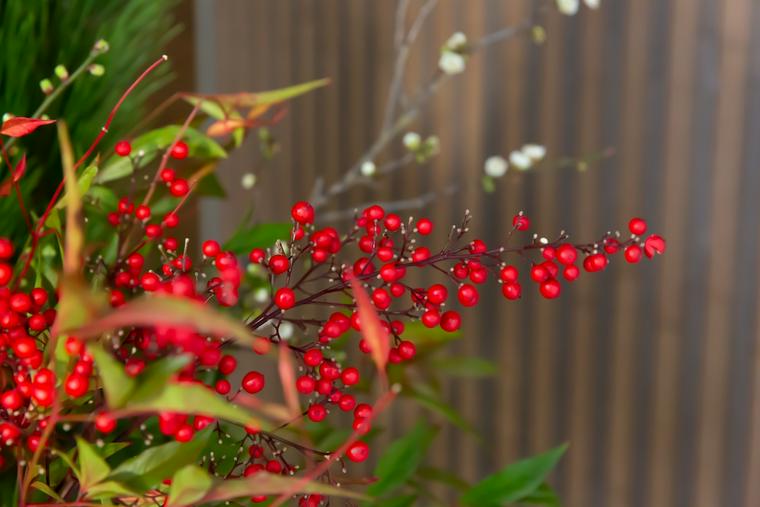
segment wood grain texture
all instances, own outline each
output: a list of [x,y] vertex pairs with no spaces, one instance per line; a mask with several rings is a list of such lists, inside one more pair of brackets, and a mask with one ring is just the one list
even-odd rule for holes
[[[455,352],[493,357],[501,370],[497,380],[448,382],[445,394],[484,434],[481,442],[445,426],[430,461],[474,479],[505,463],[568,440],[572,446],[555,479],[568,507],[711,507],[728,504],[755,507],[760,501],[760,404],[760,306],[758,300],[760,236],[759,167],[760,97],[760,37],[752,29],[760,19],[759,0],[605,0],[597,12],[584,7],[576,18],[550,14],[541,18],[549,39],[540,47],[524,37],[493,46],[469,59],[467,71],[446,84],[409,129],[441,137],[442,153],[431,163],[402,170],[373,189],[362,188],[337,200],[333,209],[348,209],[370,199],[406,198],[456,183],[457,191],[422,211],[439,225],[432,242],[444,239],[446,230],[468,207],[474,214],[473,233],[492,244],[504,242],[512,217],[521,208],[533,217],[537,232],[550,237],[565,228],[580,242],[617,227],[625,234],[629,216],[642,214],[669,242],[666,256],[633,268],[620,260],[604,273],[564,285],[561,300],[547,303],[536,296],[536,287],[526,279],[522,303],[503,302],[495,284],[482,288],[483,308],[466,312],[466,337]],[[292,200],[308,197],[317,176],[333,183],[364,151],[381,124],[392,66],[395,2],[388,0],[228,0],[214,4],[213,19],[195,25],[213,36],[214,51],[198,52],[196,67],[213,73],[219,91],[260,90],[325,76],[332,78],[332,86],[291,103],[286,120],[274,130],[282,149],[275,162],[264,162],[251,142],[220,171],[231,201],[216,204],[218,223],[203,223],[214,237],[230,233],[242,211],[253,205],[262,220],[285,216]],[[519,22],[537,8],[535,0],[440,0],[410,55],[403,89],[410,95],[434,74],[439,48],[450,34],[462,29],[472,41],[493,30]],[[548,144],[550,161],[566,156],[588,156],[613,147],[616,155],[581,172],[571,168],[520,173],[511,170],[490,195],[479,188],[484,159],[536,141]],[[397,435],[427,412],[402,405],[381,422]],[[240,189],[240,175],[253,170],[260,180],[252,191]],[[425,1],[410,0],[409,22]],[[388,151],[388,159],[404,153],[398,141]],[[515,260],[527,272],[528,262]]]

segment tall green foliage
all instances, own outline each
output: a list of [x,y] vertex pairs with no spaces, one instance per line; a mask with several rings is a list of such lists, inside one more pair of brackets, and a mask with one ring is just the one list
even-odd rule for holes
[[[106,68],[103,77],[84,75],[63,92],[47,112],[51,117],[64,119],[69,126],[75,153],[81,154],[100,129],[110,109],[124,90],[146,66],[163,52],[166,44],[180,29],[173,15],[177,0],[0,0],[0,114],[9,113],[20,116],[30,116],[45,98],[39,86],[40,79],[49,78],[57,86],[53,71],[56,65],[63,64],[71,71],[86,59],[95,41],[102,38],[108,41],[111,50],[96,60]],[[27,137],[16,146],[28,153],[28,170],[22,181],[22,188],[28,205],[35,211],[44,205],[61,173],[59,153],[49,148],[56,145],[53,138],[55,131],[51,129]],[[150,82],[136,90],[129,98],[130,107],[122,110],[101,147],[105,150],[129,130],[139,118],[144,117],[147,100],[171,77],[165,65]],[[0,235],[18,237],[24,230],[24,224],[16,210],[16,200],[0,199]],[[0,178],[6,175],[8,170],[3,163]]]

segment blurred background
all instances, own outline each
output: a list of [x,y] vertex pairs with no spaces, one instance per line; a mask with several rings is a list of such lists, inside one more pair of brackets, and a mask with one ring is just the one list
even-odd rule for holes
[[[465,315],[464,339],[455,345],[458,353],[489,358],[498,364],[498,374],[485,379],[454,379],[445,387],[446,399],[471,421],[479,437],[448,426],[433,446],[432,461],[474,480],[516,459],[568,442],[572,445],[553,479],[567,507],[760,506],[760,322],[758,315],[760,216],[760,31],[759,0],[601,0],[600,9],[581,8],[576,16],[564,16],[537,0],[409,0],[408,24],[425,5],[434,5],[411,51],[402,88],[411,95],[435,75],[441,47],[454,32],[462,31],[471,40],[533,18],[546,32],[542,45],[528,31],[480,51],[467,60],[466,70],[440,87],[408,130],[440,137],[440,153],[426,164],[410,166],[377,183],[340,196],[330,209],[344,211],[371,201],[389,202],[437,192],[438,197],[419,211],[439,224],[430,246],[443,243],[448,224],[458,222],[467,208],[474,214],[473,233],[491,245],[505,242],[513,214],[524,209],[537,232],[551,238],[566,230],[578,241],[592,240],[640,215],[669,242],[667,255],[634,268],[619,260],[602,274],[583,277],[565,288],[559,301],[544,301],[528,286],[520,303],[506,302],[495,285],[483,291],[481,306]],[[224,163],[219,173],[230,200],[206,199],[194,205],[195,226],[204,238],[227,238],[251,205],[260,221],[283,220],[294,200],[308,198],[318,176],[334,183],[363,156],[380,132],[394,64],[396,0],[134,0],[121,12],[119,2],[107,2],[109,9],[89,7],[80,30],[55,39],[85,41],[72,53],[50,51],[52,61],[36,62],[45,70],[27,69],[31,81],[14,92],[20,97],[59,61],[80,61],[97,33],[110,37],[107,90],[98,95],[84,85],[72,87],[84,104],[106,103],[133,78],[116,60],[139,69],[138,60],[166,52],[173,62],[173,81],[152,98],[155,104],[175,91],[227,92],[268,90],[326,76],[333,84],[293,101],[284,120],[271,130],[279,152],[271,162],[263,158],[255,138]],[[492,155],[506,156],[528,142],[546,145],[547,161],[528,172],[509,170],[489,194],[482,189],[483,161]],[[420,416],[420,407],[401,404],[382,421],[397,436]],[[61,18],[55,13],[28,24],[29,44],[55,38],[42,22]],[[29,17],[0,0],[3,22]],[[401,141],[393,143],[378,162],[403,155]],[[7,82],[21,71],[0,64],[0,86]],[[240,182],[246,173],[256,174],[257,184],[248,190]],[[3,42],[4,62],[20,61]],[[61,101],[61,108],[81,109],[72,98]]]
[[[443,240],[446,227],[470,208],[474,216],[474,233],[492,245],[504,240],[514,213],[524,209],[540,232],[551,238],[564,229],[581,241],[625,225],[630,216],[643,215],[668,241],[668,254],[635,269],[619,261],[602,275],[582,277],[556,301],[546,302],[531,291],[520,304],[504,302],[495,286],[478,310],[468,313],[460,351],[497,360],[499,374],[486,380],[456,380],[446,387],[448,399],[473,421],[482,439],[448,428],[433,450],[433,460],[475,478],[518,458],[569,440],[571,447],[554,480],[569,507],[760,505],[760,382],[757,309],[760,163],[760,31],[760,3],[749,0],[603,0],[599,10],[582,8],[576,17],[547,12],[538,18],[546,31],[546,43],[538,45],[525,33],[472,56],[465,72],[442,87],[409,130],[440,136],[440,154],[427,164],[403,170],[373,187],[340,197],[333,209],[347,209],[365,202],[407,198],[456,185],[455,194],[436,200],[422,211],[441,225],[431,244]],[[232,200],[200,203],[199,225],[206,235],[225,237],[233,228],[242,208],[253,202],[260,220],[284,217],[292,201],[308,197],[317,175],[332,183],[362,156],[379,133],[394,61],[395,0],[198,0],[178,6],[185,25],[183,52],[193,43],[193,75],[179,76],[201,92],[264,90],[328,76],[333,85],[293,102],[286,119],[273,130],[282,149],[272,164],[262,164],[255,142],[229,160],[221,175]],[[404,87],[411,94],[435,72],[440,46],[457,30],[472,39],[535,16],[538,2],[530,0],[440,0],[420,33],[410,57]],[[484,160],[491,155],[506,155],[529,141],[547,145],[549,161],[598,153],[611,148],[615,155],[580,171],[551,164],[521,174],[510,170],[489,195],[480,188]],[[386,422],[398,433],[418,417],[415,408],[396,410]],[[251,191],[241,187],[240,177],[254,171],[259,181]],[[425,0],[411,0],[410,21]]]

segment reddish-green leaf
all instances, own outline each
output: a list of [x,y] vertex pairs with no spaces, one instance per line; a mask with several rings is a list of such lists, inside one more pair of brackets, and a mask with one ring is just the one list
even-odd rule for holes
[[29,134],[41,126],[55,123],[55,120],[45,120],[33,118],[19,117],[14,117],[5,121],[0,128],[0,134],[12,137],[21,137]]
[[12,175],[5,180],[0,186],[0,196],[5,196],[9,195],[12,188],[14,184],[18,182],[24,174],[26,170],[26,155],[24,154],[18,163],[13,171]]
[[383,327],[367,293],[362,286],[359,280],[352,278],[351,282],[353,291],[357,304],[358,312],[362,335],[367,341],[371,349],[371,354],[381,378],[387,385],[386,366],[390,349],[390,340],[387,331]]

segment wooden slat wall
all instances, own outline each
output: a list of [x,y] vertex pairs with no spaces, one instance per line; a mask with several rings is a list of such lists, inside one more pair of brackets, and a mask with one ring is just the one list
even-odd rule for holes
[[[630,215],[642,215],[670,240],[667,256],[635,268],[618,263],[602,275],[585,278],[565,290],[560,302],[546,302],[530,292],[518,305],[500,300],[496,286],[479,311],[467,313],[466,340],[455,350],[499,359],[499,379],[450,383],[445,392],[485,433],[486,446],[453,429],[446,429],[431,457],[473,480],[504,463],[568,440],[573,446],[554,479],[569,507],[760,505],[760,327],[759,310],[760,198],[760,30],[760,0],[604,0],[602,8],[569,19],[553,13],[544,19],[549,41],[539,48],[524,38],[496,46],[471,59],[466,74],[447,84],[413,128],[424,134],[438,134],[442,142],[441,156],[430,165],[395,175],[376,189],[345,196],[335,205],[344,208],[372,199],[403,198],[456,183],[459,191],[424,210],[441,224],[433,241],[442,241],[448,224],[469,207],[475,217],[475,232],[493,244],[505,236],[512,214],[523,208],[547,237],[566,229],[582,239],[622,226]],[[277,132],[283,148],[274,164],[264,165],[252,144],[234,156],[222,173],[231,198],[225,203],[202,203],[201,226],[207,236],[229,235],[244,208],[253,202],[261,220],[285,216],[292,200],[307,197],[317,175],[333,182],[367,147],[380,127],[391,70],[395,1],[385,0],[196,0],[197,83],[203,91],[261,90],[329,75],[333,86],[296,101]],[[432,74],[440,45],[452,32],[463,29],[471,38],[519,21],[536,8],[535,0],[440,0],[410,59],[406,82],[408,90]],[[582,173],[568,170],[508,175],[489,196],[478,187],[484,158],[536,141],[547,143],[551,157],[590,154],[612,146],[617,155]],[[419,416],[406,406],[384,421],[396,434]],[[260,180],[253,192],[240,189],[239,177],[253,170]],[[424,0],[412,0],[412,15]]]

